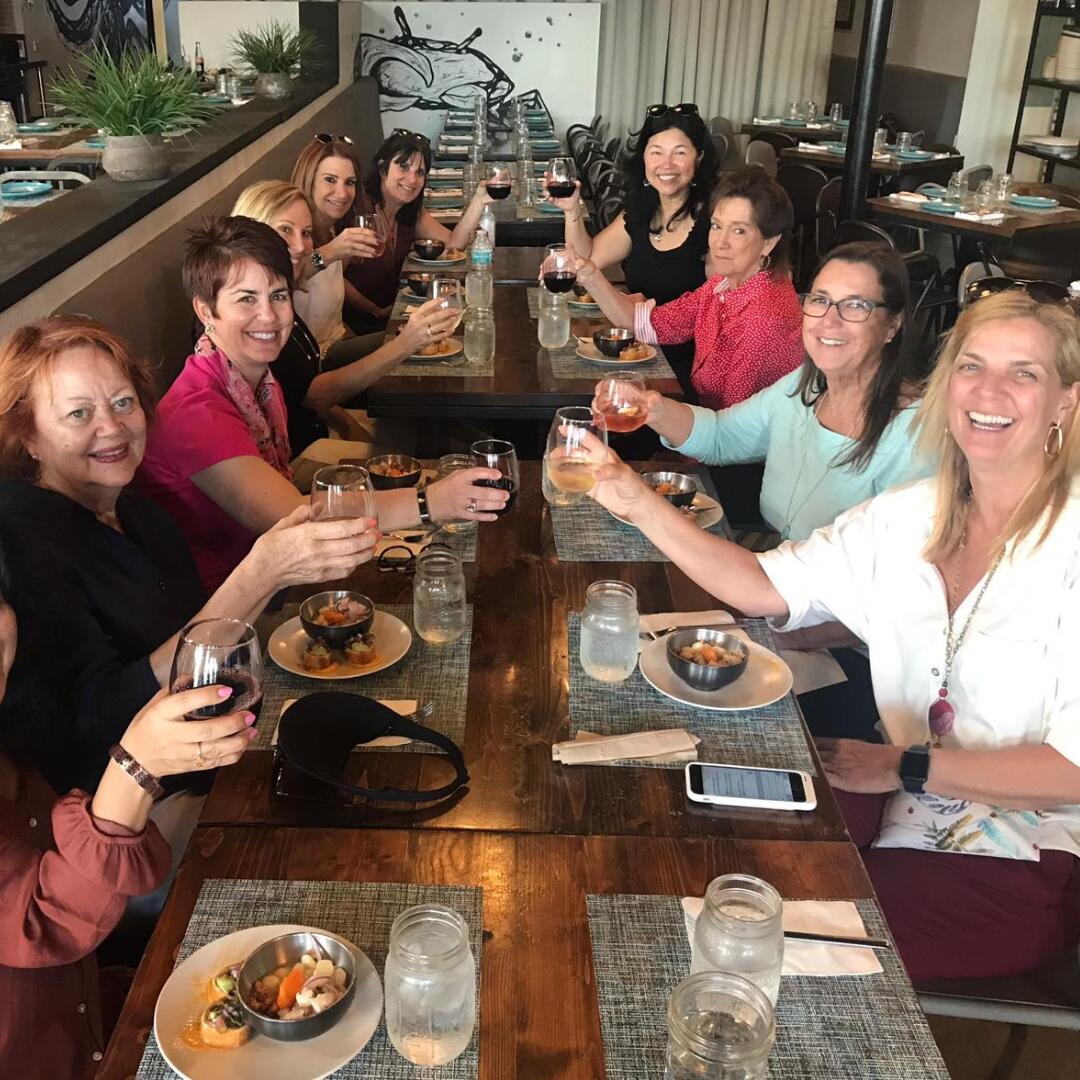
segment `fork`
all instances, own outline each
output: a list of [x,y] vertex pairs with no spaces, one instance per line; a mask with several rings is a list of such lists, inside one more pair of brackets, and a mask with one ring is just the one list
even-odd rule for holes
[[403,718],[414,722],[422,722],[428,720],[433,715],[434,709],[434,703],[430,701],[420,706],[411,713]]
[[645,630],[639,632],[639,639],[647,641],[654,641],[679,630],[704,628],[709,629],[726,630],[732,628],[745,628],[751,624],[751,620],[735,620],[730,622],[711,624],[698,624],[676,625],[666,627],[653,631]]

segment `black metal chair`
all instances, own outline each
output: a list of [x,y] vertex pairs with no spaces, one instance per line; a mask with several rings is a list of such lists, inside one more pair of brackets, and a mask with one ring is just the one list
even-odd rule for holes
[[770,143],[755,138],[748,143],[745,154],[745,161],[747,165],[758,166],[771,178],[775,178],[778,168],[778,158],[776,150]]
[[815,252],[819,260],[831,247],[834,233],[839,215],[840,199],[843,181],[841,177],[833,177],[818,193],[816,204],[815,243]]
[[883,229],[873,223],[859,219],[847,219],[838,223],[835,228],[830,248],[851,242],[860,241],[875,241],[895,249],[895,244],[892,237]]
[[810,240],[817,221],[817,200],[819,194],[829,181],[828,176],[817,167],[801,162],[785,162],[778,167],[776,181],[787,192],[793,208],[793,236],[795,249],[792,262],[796,287],[800,288],[805,285],[807,277],[813,271],[814,250]]
[[768,143],[775,151],[779,159],[780,150],[798,147],[798,141],[796,137],[780,132],[761,131],[754,134],[751,140]]
[[[722,170],[732,170],[738,168],[742,163],[738,150],[738,144],[734,127],[732,121],[726,117],[716,115],[709,120],[709,129],[717,148],[719,164]],[[724,145],[724,153],[720,154],[720,149],[716,136],[723,136],[725,140]]]

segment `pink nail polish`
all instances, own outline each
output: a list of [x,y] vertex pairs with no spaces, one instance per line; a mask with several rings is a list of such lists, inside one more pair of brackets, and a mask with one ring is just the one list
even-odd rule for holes
[[245,724],[250,727],[255,723],[256,719],[256,715],[250,712],[246,712],[244,715]]
[[253,728],[246,729],[246,734],[249,740],[250,741],[254,739],[258,732]]
[[222,686],[218,688],[218,695],[220,699],[225,699],[232,695],[233,691],[232,687]]

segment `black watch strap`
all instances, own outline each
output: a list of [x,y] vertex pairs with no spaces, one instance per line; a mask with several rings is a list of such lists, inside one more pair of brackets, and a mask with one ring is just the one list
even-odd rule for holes
[[914,794],[924,794],[924,786],[927,779],[930,765],[930,748],[925,745],[916,745],[908,748],[902,755],[899,768],[899,773],[903,788],[906,792]]

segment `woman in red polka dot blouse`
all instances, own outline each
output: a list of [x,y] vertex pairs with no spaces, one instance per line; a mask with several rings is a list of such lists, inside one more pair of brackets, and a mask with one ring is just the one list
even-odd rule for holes
[[800,305],[791,280],[787,248],[794,217],[790,201],[783,189],[757,168],[733,172],[719,181],[712,195],[710,212],[709,257],[713,274],[701,287],[658,307],[653,300],[635,303],[614,288],[588,260],[577,260],[578,281],[589,290],[613,325],[633,329],[639,341],[661,345],[693,340],[696,348],[690,380],[702,405],[720,410],[744,400],[796,369],[803,360]]

